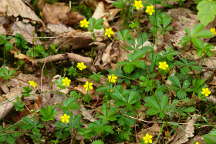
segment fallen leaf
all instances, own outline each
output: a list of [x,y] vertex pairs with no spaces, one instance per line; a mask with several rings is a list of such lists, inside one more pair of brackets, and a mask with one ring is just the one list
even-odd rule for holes
[[82,105],[80,106],[81,108],[80,109],[81,113],[84,118],[85,119],[91,121],[89,122],[94,122],[97,120],[91,115],[93,114]]
[[17,21],[12,25],[11,30],[13,32],[13,36],[14,35],[18,33],[22,35],[25,39],[28,42],[32,44],[41,44],[41,42],[37,39],[33,38],[36,37],[37,37],[37,35],[35,31],[35,27],[34,27],[29,23],[24,23],[20,21]]
[[73,30],[67,33],[62,34],[58,36],[58,39],[55,39],[53,42],[54,44],[59,45],[59,48],[64,49],[70,49],[70,50],[74,49],[87,48],[89,47],[91,42],[93,42],[92,36],[91,32],[82,32],[77,30]]
[[96,19],[102,18],[105,14],[104,3],[103,2],[99,2],[96,9],[93,14],[92,17]]
[[72,31],[73,29],[64,25],[65,24],[47,24],[47,29],[57,35],[60,34]]
[[5,16],[12,16],[16,17],[21,16],[21,17],[30,19],[34,21],[41,22],[42,24],[42,20],[33,12],[35,11],[33,11],[21,0],[1,0],[0,3],[0,14],[1,14]]
[[189,141],[189,137],[190,138],[194,136],[194,125],[196,121],[199,116],[200,115],[195,114],[191,116],[193,117],[192,118],[188,120],[186,124],[179,128],[178,128],[173,140],[172,140],[171,144],[182,144]]
[[85,18],[77,12],[73,12],[71,11],[69,6],[68,6],[64,3],[55,3],[53,4],[45,4],[44,8],[43,6],[42,14],[46,22],[52,24],[64,24],[69,25],[78,24],[80,21],[81,20]]

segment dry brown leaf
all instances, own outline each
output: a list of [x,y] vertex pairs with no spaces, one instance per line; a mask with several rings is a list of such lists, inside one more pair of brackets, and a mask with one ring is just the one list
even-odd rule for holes
[[190,138],[194,136],[194,125],[196,121],[199,116],[200,115],[195,114],[191,116],[193,117],[187,121],[187,123],[180,128],[179,127],[174,137],[172,138],[174,138],[171,143],[172,144],[182,144],[189,141],[189,137]]
[[106,17],[108,21],[112,21],[117,15],[121,10],[122,9],[118,9],[114,8],[116,9],[110,9],[108,10],[110,11],[106,12],[106,16],[104,17]]
[[116,41],[111,43],[104,49],[106,50],[101,49],[102,51],[101,53],[99,50],[99,53],[95,61],[95,65],[101,68],[101,69],[105,69],[110,68],[110,66],[114,65],[116,63],[127,59],[127,56],[129,52],[126,50],[121,48],[121,43],[118,41]]
[[5,35],[7,34],[5,29],[1,24],[0,26],[0,34]]
[[[165,41],[165,43],[168,43],[170,40],[173,44],[173,45],[179,48],[180,48],[183,46],[179,45],[179,43],[185,34],[185,28],[192,28],[195,24],[199,23],[198,22],[196,15],[190,10],[185,8],[177,8],[175,9],[170,9],[168,12],[168,13],[172,18],[173,23],[170,25],[172,25],[174,29],[173,32],[168,34],[163,37]],[[173,33],[174,31],[174,35]],[[160,40],[161,42],[161,39]]]
[[[22,74],[22,73],[20,74],[14,78],[8,81],[9,82],[2,83],[0,88],[2,89],[3,88],[5,92],[7,92],[6,94],[0,95],[0,119],[4,118],[7,114],[13,107],[13,102],[15,102],[16,98],[21,96],[22,90],[23,87],[28,85],[28,81],[31,80],[33,80],[37,82],[38,79],[32,75]],[[7,86],[8,90],[9,89],[9,91],[7,90],[5,90]]]
[[83,48],[87,48],[89,47],[91,42],[93,42],[92,35],[90,32],[82,32],[77,30],[73,30],[67,33],[65,33],[61,35],[59,35],[59,38],[54,40],[53,43],[60,46],[59,47],[59,48],[66,49],[71,49],[69,50]]
[[21,17],[30,19],[34,21],[41,22],[43,21],[35,14],[33,10],[32,10],[21,0],[0,0],[0,15],[7,16],[12,16],[16,17],[21,16]]
[[82,105],[80,106],[81,108],[80,109],[81,113],[84,118],[85,119],[91,121],[89,122],[94,122],[97,120],[91,115],[93,114]]
[[47,27],[47,29],[57,35],[60,34],[72,31],[73,29],[62,24],[48,24]]
[[104,4],[103,2],[99,2],[96,9],[93,14],[92,17],[96,19],[100,19],[100,18],[104,17],[105,13]]
[[28,42],[32,44],[41,44],[41,43],[38,39],[34,39],[34,37],[37,37],[37,35],[35,31],[35,27],[34,27],[30,24],[26,24],[20,21],[17,21],[12,25],[11,30],[13,32],[12,34],[14,35],[18,33],[22,35],[25,39]]
[[47,23],[56,24],[64,24],[69,25],[78,24],[80,20],[84,19],[85,18],[78,13],[76,12],[71,12],[70,7],[68,6],[64,3],[55,3],[53,4],[45,4],[44,8],[43,6],[42,15],[43,15],[45,20]]
[[147,133],[154,135],[158,135],[158,134],[160,131],[160,125],[156,123],[151,126],[152,127],[147,128],[143,128],[137,135],[138,139],[141,140],[143,136]]

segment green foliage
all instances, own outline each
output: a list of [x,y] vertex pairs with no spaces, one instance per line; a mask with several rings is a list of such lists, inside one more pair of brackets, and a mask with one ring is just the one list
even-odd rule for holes
[[101,140],[96,140],[91,143],[93,144],[103,144],[105,143]]
[[56,113],[56,111],[54,107],[52,106],[46,106],[48,107],[44,107],[40,109],[40,113],[42,121],[47,121],[54,120]]
[[25,105],[21,99],[22,98],[17,98],[16,103],[15,101],[14,106],[16,111],[20,111],[24,110],[24,107]]
[[30,92],[31,94],[32,90],[30,87],[23,87],[22,94],[22,96],[27,97],[31,95]]
[[164,118],[168,113],[173,112],[171,111],[172,109],[170,104],[169,106],[169,100],[167,95],[164,95],[162,91],[157,91],[154,96],[146,97],[145,100],[145,106],[149,108],[147,111],[147,115],[159,115],[160,118]]
[[5,79],[3,80],[8,80],[14,75],[16,71],[15,70],[11,70],[6,67],[0,67],[0,78]]
[[8,37],[4,35],[0,35],[0,46],[5,46],[3,47],[4,49],[2,52],[6,53],[5,54],[13,48],[13,45],[8,41],[12,38],[10,37]]
[[16,140],[20,135],[21,137],[21,132],[14,130],[17,128],[13,127],[7,128],[2,128],[4,127],[0,126],[0,143],[9,144],[16,144]]
[[197,6],[198,12],[198,18],[202,24],[206,26],[208,24],[213,21],[216,15],[216,10],[215,12],[216,6],[216,1],[210,0],[203,0],[199,2]]
[[182,45],[184,46],[192,43],[193,45],[197,50],[197,54],[200,56],[201,56],[205,55],[210,56],[212,55],[211,50],[214,46],[210,44],[203,41],[202,39],[206,38],[210,38],[214,36],[213,35],[209,30],[205,30],[203,25],[201,24],[197,24],[199,25],[195,25],[192,30],[187,29],[185,30],[186,34],[182,39],[181,42]]
[[164,34],[169,31],[173,29],[172,28],[170,25],[172,20],[170,16],[168,14],[159,12],[155,14],[157,15],[155,16],[150,16],[150,19],[149,19],[152,26],[151,29],[151,31],[155,34],[157,33]]
[[216,135],[216,129],[214,129],[207,134],[203,136],[204,140],[206,143],[207,144],[214,144],[215,143]]
[[91,18],[90,17],[89,22],[88,30],[93,32],[94,29],[97,29],[95,30],[103,28],[103,19],[99,19]]
[[37,45],[33,47],[28,49],[28,51],[26,53],[27,55],[34,58],[35,57],[47,57],[48,55],[48,54],[45,50],[43,46],[39,45]]

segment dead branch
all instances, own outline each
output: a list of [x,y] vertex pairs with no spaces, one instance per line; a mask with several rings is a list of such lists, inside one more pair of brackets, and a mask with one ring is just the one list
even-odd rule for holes
[[72,61],[81,62],[83,62],[87,64],[91,64],[93,60],[89,57],[85,57],[74,53],[68,53],[60,54],[49,56],[45,58],[37,59],[33,59],[15,50],[11,50],[10,52],[14,55],[14,57],[19,59],[26,60],[30,62],[34,65],[37,65],[39,63],[43,63],[52,62],[60,60],[64,60],[68,59]]

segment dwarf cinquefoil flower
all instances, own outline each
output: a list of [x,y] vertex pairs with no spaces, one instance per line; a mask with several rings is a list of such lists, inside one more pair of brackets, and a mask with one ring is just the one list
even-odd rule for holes
[[210,32],[215,35],[216,35],[216,29],[214,28],[210,28]]
[[89,24],[89,23],[86,19],[82,19],[84,20],[80,21],[80,27],[84,28],[88,28]]
[[115,75],[113,74],[109,75],[108,76],[108,81],[111,83],[116,83],[117,82],[117,78],[119,78]]
[[159,69],[166,70],[170,67],[169,66],[166,61],[162,61],[164,62],[159,62]]
[[83,62],[79,62],[78,64],[77,62],[77,68],[82,71],[83,70],[87,68],[87,67]]
[[109,38],[113,36],[114,34],[113,30],[111,29],[113,28],[106,28],[105,30],[105,34],[103,34]]
[[39,85],[34,81],[28,81],[29,85],[34,88],[35,88]]
[[145,11],[147,14],[152,15],[155,11],[154,6],[152,5],[148,6],[147,6]]
[[209,96],[211,94],[211,90],[210,92],[209,88],[202,88],[202,92],[201,93],[206,96]]
[[60,117],[60,121],[63,123],[67,123],[65,124],[69,123],[70,117],[69,115],[65,114],[64,114]]
[[93,88],[93,83],[86,81],[84,85],[83,86],[86,91],[92,90]]
[[144,143],[147,144],[151,144],[152,142],[152,140],[153,136],[147,133],[143,138]]
[[62,79],[62,84],[63,86],[68,87],[70,86],[71,80],[66,77]]
[[144,7],[142,1],[140,0],[135,0],[133,6],[134,6],[136,10],[138,10]]

